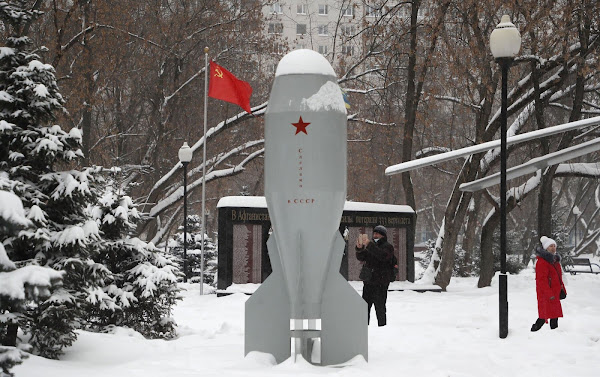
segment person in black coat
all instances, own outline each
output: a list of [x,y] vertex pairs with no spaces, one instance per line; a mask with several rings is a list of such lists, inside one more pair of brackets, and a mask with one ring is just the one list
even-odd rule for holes
[[386,326],[386,310],[387,292],[389,284],[393,275],[393,264],[394,248],[391,244],[387,242],[387,229],[380,224],[374,228],[372,241],[370,241],[366,235],[359,235],[356,246],[356,256],[358,260],[365,262],[365,267],[371,271],[371,276],[363,280],[363,293],[362,298],[368,303],[368,321],[370,321],[370,310],[374,304],[379,326]]

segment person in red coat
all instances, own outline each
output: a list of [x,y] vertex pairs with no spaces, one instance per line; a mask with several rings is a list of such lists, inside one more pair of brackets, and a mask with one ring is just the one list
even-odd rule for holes
[[[536,249],[536,257],[537,259],[535,267],[536,277],[536,288],[538,308],[538,319],[532,326],[531,331],[537,331],[546,323],[550,320],[550,328],[554,329],[558,327],[558,318],[563,316],[562,307],[560,301],[561,298],[566,297],[566,290],[562,278],[562,271],[560,263],[560,256],[556,252],[557,246],[554,240],[543,235],[540,239],[542,246]],[[561,289],[565,293],[561,297]]]

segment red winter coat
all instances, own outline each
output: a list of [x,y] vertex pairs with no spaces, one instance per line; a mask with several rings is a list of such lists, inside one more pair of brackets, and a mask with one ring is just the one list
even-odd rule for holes
[[562,307],[560,301],[560,294],[561,288],[564,289],[564,284],[562,284],[562,272],[560,262],[556,261],[552,264],[538,255],[535,267],[536,277],[536,287],[538,307],[538,314],[540,319],[547,319],[563,317]]

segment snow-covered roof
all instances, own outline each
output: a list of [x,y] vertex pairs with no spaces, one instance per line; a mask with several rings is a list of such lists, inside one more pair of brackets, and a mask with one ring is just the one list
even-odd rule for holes
[[299,49],[290,52],[281,59],[277,67],[275,75],[277,77],[278,76],[294,74],[316,74],[336,76],[332,67],[325,57],[317,52],[309,49]]
[[411,213],[416,212],[410,206],[406,205],[401,205],[385,204],[364,202],[360,202],[346,201],[343,209],[348,211],[383,212]]
[[267,208],[265,196],[227,196],[223,197],[218,201],[217,208],[226,207],[236,207],[259,208]]
[[[375,203],[361,202],[345,201],[344,210],[349,211],[378,212],[410,213],[414,213],[414,210],[410,206],[406,205],[381,204]],[[267,208],[266,200],[264,196],[228,196],[220,199],[216,208],[229,207],[263,208]]]

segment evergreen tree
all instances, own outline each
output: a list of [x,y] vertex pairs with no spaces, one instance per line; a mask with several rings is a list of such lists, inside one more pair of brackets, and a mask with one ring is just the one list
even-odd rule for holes
[[[187,226],[188,230],[187,241],[187,266],[188,264],[187,277],[188,281],[195,282],[199,282],[201,274],[202,232],[202,218],[198,215],[188,215]],[[204,283],[216,286],[216,277],[218,265],[217,260],[218,256],[217,251],[217,246],[211,237],[206,234],[204,236]],[[170,244],[171,253],[176,257],[182,271],[183,271],[183,249],[184,239],[183,226],[178,227],[178,233],[174,235],[173,240]]]
[[36,302],[49,296],[51,286],[60,281],[62,274],[49,268],[38,266],[31,266],[19,267],[9,259],[5,247],[11,248],[9,240],[14,237],[20,228],[27,227],[32,223],[25,216],[25,212],[19,198],[10,191],[12,185],[9,181],[6,174],[0,172],[0,239],[4,240],[0,245],[0,377],[13,376],[10,370],[14,365],[20,364],[28,355],[22,351],[30,349],[26,343],[19,343],[15,333],[19,322],[23,320],[23,314],[28,303]]
[[[175,262],[170,257],[166,257],[153,245],[132,236],[140,216],[131,198],[117,188],[118,184],[112,181],[93,210],[93,215],[99,225],[103,238],[98,246],[99,251],[97,262],[105,265],[110,275],[105,285],[96,292],[95,301],[91,303],[89,324],[95,329],[105,329],[110,326],[127,326],[150,338],[170,338],[175,336],[175,324],[171,316],[172,307],[180,297],[176,282],[179,272]],[[113,171],[119,170],[113,167]]]
[[76,338],[75,330],[80,326],[84,305],[106,276],[106,268],[93,262],[90,245],[99,237],[97,224],[90,218],[86,209],[95,199],[94,189],[96,169],[76,170],[60,170],[81,156],[81,133],[76,127],[67,133],[54,123],[56,112],[62,110],[63,100],[59,92],[52,66],[41,62],[39,56],[32,50],[31,41],[27,34],[30,25],[41,13],[35,9],[42,2],[34,2],[30,7],[25,0],[0,1],[0,18],[8,35],[5,46],[0,47],[0,169],[14,185],[13,191],[23,202],[25,213],[32,223],[32,228],[22,230],[8,241],[11,246],[6,252],[12,260],[24,266],[46,266],[64,273],[62,287],[54,291],[48,299],[36,305],[29,305],[26,317],[20,324],[24,332],[29,334],[34,351],[45,357],[56,358],[61,354],[63,347],[71,345]]

